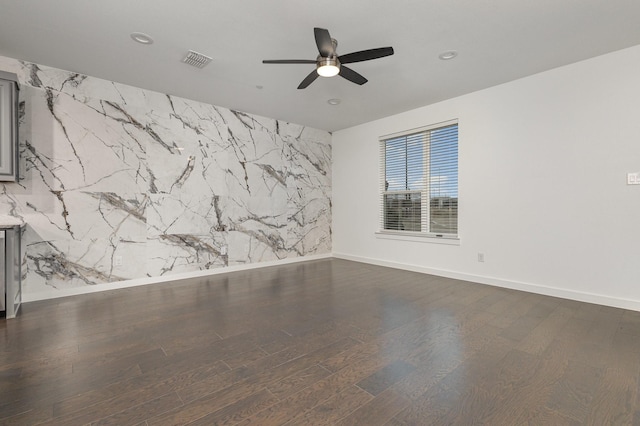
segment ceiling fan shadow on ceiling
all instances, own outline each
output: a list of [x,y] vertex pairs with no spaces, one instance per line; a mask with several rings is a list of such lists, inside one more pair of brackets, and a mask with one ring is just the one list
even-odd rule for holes
[[371,60],[393,55],[394,51],[392,47],[386,47],[364,50],[338,56],[336,51],[337,47],[337,41],[331,38],[328,29],[318,28],[314,28],[315,39],[319,54],[315,60],[296,59],[286,60],[263,60],[263,64],[316,64],[316,69],[309,74],[299,85],[297,89],[303,89],[309,86],[318,76],[329,77],[339,75],[348,80],[359,85],[365,84],[368,80],[360,74],[350,68],[343,65],[346,64]]

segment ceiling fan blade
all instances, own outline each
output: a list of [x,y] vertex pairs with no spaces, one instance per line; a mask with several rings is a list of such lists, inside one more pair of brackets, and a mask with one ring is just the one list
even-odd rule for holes
[[348,80],[354,83],[361,85],[365,84],[368,80],[364,77],[358,73],[351,69],[345,66],[341,65],[339,75]]
[[331,56],[335,53],[331,37],[327,29],[319,28],[314,28],[314,33],[317,47],[319,52],[321,56],[326,58]]
[[393,55],[394,51],[392,47],[382,47],[384,48],[379,48],[360,51],[342,55],[338,57],[340,63],[345,64],[351,63],[371,60],[388,56]]
[[317,70],[313,70],[300,84],[297,88],[298,89],[304,89],[309,86],[312,82],[316,80],[318,76]]
[[286,59],[284,60],[263,60],[262,63],[265,64],[315,64],[317,60],[300,60],[294,59],[290,60]]

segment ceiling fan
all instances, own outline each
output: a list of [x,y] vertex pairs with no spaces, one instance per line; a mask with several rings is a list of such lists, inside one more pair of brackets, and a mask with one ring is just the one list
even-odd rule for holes
[[328,29],[318,28],[314,28],[315,39],[319,54],[316,60],[263,60],[263,64],[316,64],[316,69],[309,74],[299,85],[297,89],[303,89],[309,86],[318,76],[329,77],[339,75],[352,82],[361,85],[365,84],[368,80],[358,73],[343,65],[345,64],[366,61],[393,55],[394,51],[392,47],[388,47],[378,48],[360,51],[338,56],[336,51],[337,45],[337,41],[331,38]]

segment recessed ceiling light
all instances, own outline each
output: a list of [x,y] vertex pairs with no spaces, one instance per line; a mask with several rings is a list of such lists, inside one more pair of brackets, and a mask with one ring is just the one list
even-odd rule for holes
[[133,40],[139,43],[147,45],[152,44],[154,41],[150,36],[144,33],[138,32],[134,32],[130,34],[130,35]]
[[454,58],[459,54],[455,51],[447,51],[440,54],[439,57],[442,60],[449,60]]
[[336,98],[332,98],[334,99],[329,99],[327,102],[331,105],[336,106],[334,105],[339,105],[341,102],[341,100]]

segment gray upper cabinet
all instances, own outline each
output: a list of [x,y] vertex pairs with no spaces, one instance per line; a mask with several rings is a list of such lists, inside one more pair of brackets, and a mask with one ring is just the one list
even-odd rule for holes
[[18,80],[15,74],[0,71],[0,181],[18,181],[19,177],[18,168],[18,89]]

